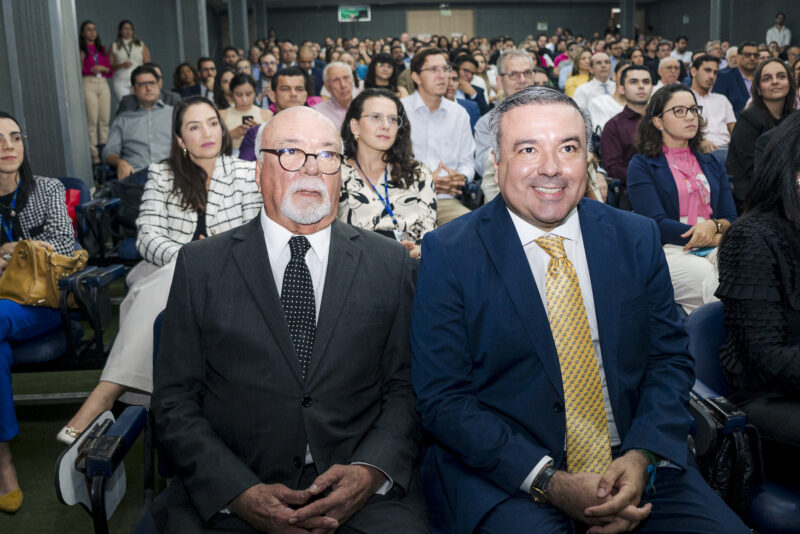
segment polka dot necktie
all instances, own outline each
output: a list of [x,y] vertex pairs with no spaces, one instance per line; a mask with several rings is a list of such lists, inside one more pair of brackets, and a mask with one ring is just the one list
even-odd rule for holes
[[571,473],[581,472],[604,473],[611,462],[611,454],[607,416],[605,410],[599,366],[594,351],[589,324],[576,272],[564,250],[563,237],[548,235],[534,240],[550,257],[546,278],[546,293],[549,321],[560,364],[565,399],[567,471]]
[[293,236],[289,242],[291,257],[284,274],[281,295],[281,302],[288,325],[293,343],[298,356],[302,378],[305,379],[310,365],[316,327],[316,318],[314,292],[310,272],[305,261],[305,256],[311,245],[305,236]]

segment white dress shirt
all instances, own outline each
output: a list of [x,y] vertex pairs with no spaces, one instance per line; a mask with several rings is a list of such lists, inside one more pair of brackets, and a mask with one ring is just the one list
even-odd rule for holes
[[620,104],[610,95],[601,95],[592,99],[587,107],[592,119],[592,125],[595,130],[599,127],[600,131],[605,127],[606,122],[616,115],[622,112],[624,108],[624,104]]
[[[403,104],[411,126],[411,139],[415,159],[424,163],[433,173],[438,167],[440,162],[446,166],[465,176],[467,180],[472,180],[475,171],[473,157],[475,145],[470,124],[469,116],[464,108],[455,102],[442,98],[439,107],[431,113],[418,91],[401,100]],[[451,195],[437,194],[437,198],[455,198]]]
[[593,78],[577,87],[573,96],[573,100],[582,108],[588,110],[589,103],[596,97],[603,95],[613,95],[615,91],[615,83],[610,79],[605,82],[600,82],[597,78]]
[[728,129],[728,124],[736,122],[736,118],[730,102],[726,96],[722,94],[709,92],[705,97],[694,91],[698,106],[703,106],[702,114],[707,123],[703,131],[704,137],[712,142],[720,148],[728,147],[730,140],[730,133]]
[[[547,311],[546,282],[546,271],[551,258],[534,240],[547,234],[564,237],[564,249],[576,272],[589,324],[595,354],[598,363],[609,430],[609,440],[612,447],[620,445],[621,441],[615,423],[609,397],[602,357],[590,275],[584,247],[577,208],[574,208],[561,225],[548,233],[530,224],[509,210],[510,215],[524,250],[542,302]],[[536,465],[522,483],[521,490],[528,492],[531,484],[538,473],[552,458],[546,455]]]
[[[260,217],[270,265],[279,297],[281,293],[284,274],[291,257],[289,241],[294,235],[290,231],[268,217],[262,209]],[[304,257],[310,273],[314,292],[317,323],[319,318],[319,313],[326,276],[327,266],[329,255],[331,235],[331,225],[322,230],[306,236],[311,246]],[[387,479],[375,494],[385,495],[393,485],[392,479],[378,467],[361,462],[353,462],[354,465],[367,465],[381,471]],[[307,445],[305,460],[306,465],[313,464],[313,459],[309,445]]]
[[777,42],[780,47],[788,46],[791,41],[791,30],[785,25],[780,29],[774,26],[769,29],[766,34],[766,44],[768,45],[773,41]]

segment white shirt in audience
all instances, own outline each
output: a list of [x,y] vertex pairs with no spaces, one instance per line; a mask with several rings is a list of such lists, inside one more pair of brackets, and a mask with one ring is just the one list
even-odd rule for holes
[[[472,180],[474,173],[473,155],[475,150],[475,145],[470,125],[469,117],[465,109],[455,102],[442,98],[439,106],[432,114],[417,91],[401,100],[403,104],[411,126],[411,139],[415,159],[424,163],[434,174],[440,163],[464,175],[467,180]],[[450,195],[437,194],[437,198],[454,198]]]
[[692,53],[691,51],[687,50],[682,54],[677,51],[678,50],[673,50],[670,55],[673,58],[677,59],[685,65],[689,65],[691,63]]
[[592,99],[588,106],[588,110],[592,119],[592,125],[595,130],[599,127],[601,131],[608,120],[622,112],[624,105],[619,104],[611,95],[601,95]]
[[712,142],[720,148],[724,148],[728,146],[730,141],[730,134],[728,128],[728,124],[736,122],[736,118],[730,102],[727,97],[721,94],[709,92],[705,97],[693,91],[695,95],[698,105],[703,106],[702,114],[708,124],[703,131],[704,137]]
[[573,99],[581,108],[588,109],[590,101],[596,97],[603,95],[613,95],[616,86],[614,82],[610,79],[605,82],[601,82],[597,79],[594,78],[587,82],[578,86],[573,96]]
[[765,41],[767,45],[773,41],[777,42],[780,47],[788,46],[791,41],[791,31],[785,24],[782,29],[778,29],[775,25],[767,30]]

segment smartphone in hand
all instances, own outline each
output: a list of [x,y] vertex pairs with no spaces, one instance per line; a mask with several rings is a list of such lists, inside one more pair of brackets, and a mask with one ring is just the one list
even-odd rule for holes
[[247,124],[248,122],[249,121],[253,121],[254,117],[250,115],[247,115],[242,117],[242,124]]

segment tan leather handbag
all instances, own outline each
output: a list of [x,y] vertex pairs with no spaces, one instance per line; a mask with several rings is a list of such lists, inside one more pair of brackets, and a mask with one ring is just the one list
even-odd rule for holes
[[31,240],[20,240],[16,246],[7,266],[0,279],[0,298],[10,299],[20,304],[55,308],[59,308],[60,296],[58,280],[82,269],[88,261],[88,252],[84,250],[77,250],[72,257],[58,254],[39,243]]

